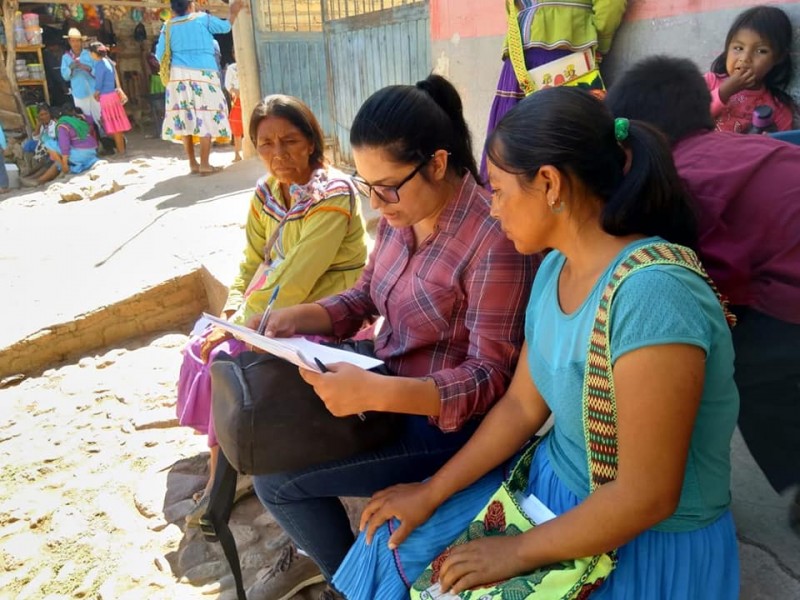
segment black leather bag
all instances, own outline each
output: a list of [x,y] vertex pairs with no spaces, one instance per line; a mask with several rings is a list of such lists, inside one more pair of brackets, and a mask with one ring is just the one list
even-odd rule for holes
[[[199,524],[206,540],[220,542],[234,578],[238,600],[247,600],[235,540],[228,525],[233,506],[238,473],[259,475],[300,469],[332,460],[346,458],[391,442],[399,432],[399,414],[368,412],[364,416],[334,417],[311,387],[300,376],[297,367],[271,355],[252,352],[245,352],[233,357],[221,352],[210,366],[212,385],[212,409],[217,437],[221,448],[208,507]],[[373,356],[372,341],[348,341],[335,346],[339,348]],[[371,370],[384,374],[390,374],[384,365]]]
[[[220,447],[235,470],[244,474],[260,475],[295,470],[333,460],[346,458],[390,442],[397,434],[397,414],[368,412],[360,416],[336,417],[329,412],[324,403],[300,376],[297,367],[272,355],[245,351],[234,358],[222,353],[211,363],[212,407],[216,433]],[[343,349],[371,355],[373,348],[371,340],[336,344]],[[381,372],[388,373],[382,365]]]

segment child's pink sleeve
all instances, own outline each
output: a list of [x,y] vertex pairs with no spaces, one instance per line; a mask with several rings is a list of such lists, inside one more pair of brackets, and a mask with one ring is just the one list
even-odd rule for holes
[[794,115],[791,107],[774,100],[774,122],[779,131],[785,131],[793,129],[793,119]]
[[721,79],[717,74],[709,72],[704,75],[707,86],[711,94],[711,103],[710,108],[712,117],[717,118],[722,112],[725,105],[721,100],[719,94],[719,90],[721,83]]

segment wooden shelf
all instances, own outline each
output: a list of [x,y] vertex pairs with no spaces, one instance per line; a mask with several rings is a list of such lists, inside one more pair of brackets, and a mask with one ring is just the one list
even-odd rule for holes
[[[24,79],[17,79],[17,86],[40,87],[43,89],[45,100],[49,105],[50,101],[50,97],[46,79],[33,79],[28,78]],[[42,53],[44,46],[43,44],[36,45],[19,45],[14,48],[17,54],[28,53],[32,53],[37,55],[38,60],[38,64],[44,65]],[[7,51],[7,46],[2,46],[4,51]]]
[[[17,53],[18,52],[37,52],[45,47],[42,45],[17,45],[15,49]],[[7,46],[3,45],[2,47],[4,51],[7,50]]]

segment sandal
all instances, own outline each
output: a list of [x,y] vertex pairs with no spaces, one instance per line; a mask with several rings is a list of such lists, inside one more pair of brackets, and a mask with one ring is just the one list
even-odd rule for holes
[[199,170],[198,173],[201,177],[212,175],[219,172],[223,170],[223,167],[217,166],[213,166],[212,165],[211,170]]
[[[185,520],[187,527],[200,527],[200,521],[208,509],[210,501],[210,493],[206,494],[204,489],[195,493],[192,498],[198,504],[190,513],[186,515]],[[234,505],[244,498],[254,493],[254,489],[251,477],[240,476],[237,482],[233,501]]]
[[204,495],[200,500],[192,511],[186,515],[185,522],[187,527],[200,527],[200,521],[205,514],[208,508],[210,500],[210,495]]

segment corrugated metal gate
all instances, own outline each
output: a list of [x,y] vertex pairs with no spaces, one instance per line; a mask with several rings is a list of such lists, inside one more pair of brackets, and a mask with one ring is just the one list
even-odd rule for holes
[[427,76],[431,68],[429,7],[427,0],[268,0],[259,4],[254,20],[262,94],[283,93],[299,97],[314,111],[331,145],[337,164],[353,164],[349,143],[349,127],[359,107],[369,95],[384,86],[399,83],[413,83]]
[[349,136],[350,125],[359,107],[368,96],[386,85],[399,84],[412,84],[428,75],[431,69],[430,30],[429,7],[427,1],[400,0],[363,0],[352,2],[341,0],[323,0],[324,14],[324,30],[329,77],[330,103],[334,129],[334,156],[338,164],[352,164]]
[[318,119],[326,135],[332,135],[333,125],[330,115],[327,67],[326,63],[321,0],[266,0],[252,4],[254,12],[254,29],[257,47],[262,95],[281,93],[295,96],[303,100],[312,110]]

